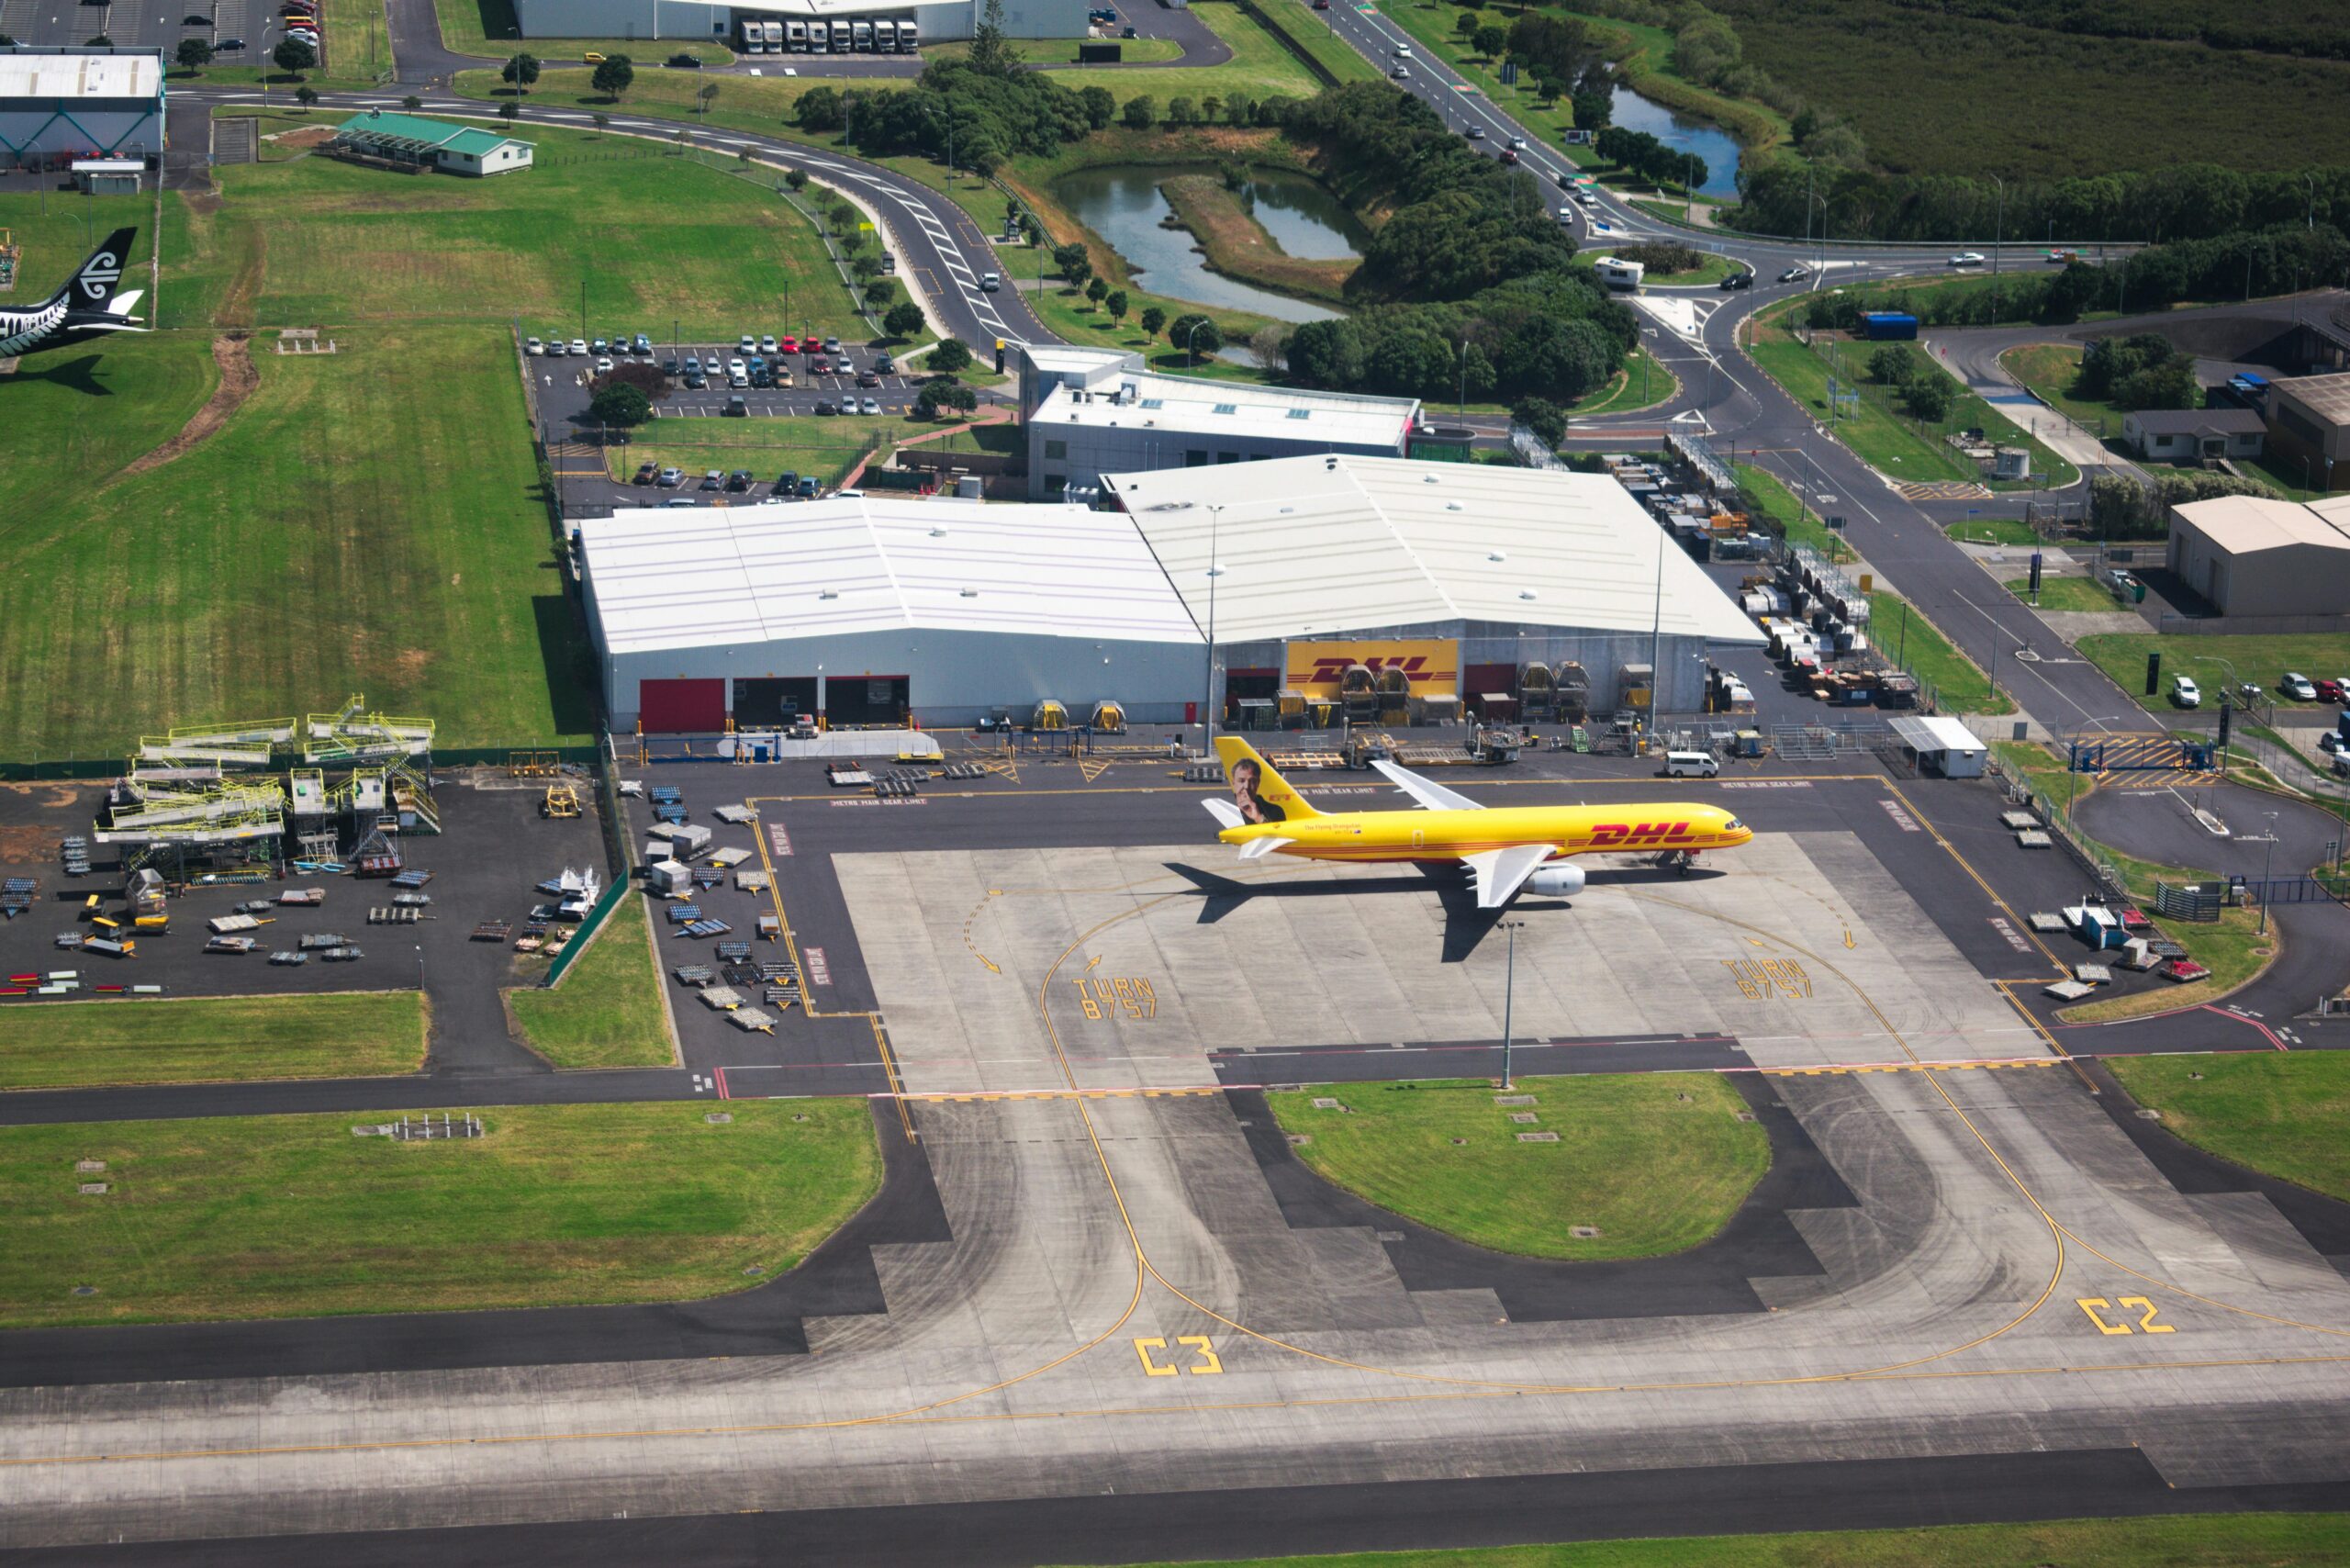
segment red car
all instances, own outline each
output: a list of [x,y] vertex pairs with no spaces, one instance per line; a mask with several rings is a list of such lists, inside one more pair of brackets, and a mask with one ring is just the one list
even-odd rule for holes
[[786,334],[778,339],[778,353],[786,354],[796,354],[801,352],[800,340],[797,336]]
[[2350,678],[2327,678],[2316,679],[2314,685],[2319,701],[2334,704],[2350,703]]
[[831,364],[828,356],[818,353],[811,358],[808,364],[809,373],[815,375],[822,375],[831,373]]

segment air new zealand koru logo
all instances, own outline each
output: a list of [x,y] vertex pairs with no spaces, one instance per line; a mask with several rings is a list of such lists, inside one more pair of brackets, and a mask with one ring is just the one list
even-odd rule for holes
[[111,252],[102,252],[95,254],[79,274],[80,286],[84,295],[93,301],[104,300],[121,276],[121,263]]

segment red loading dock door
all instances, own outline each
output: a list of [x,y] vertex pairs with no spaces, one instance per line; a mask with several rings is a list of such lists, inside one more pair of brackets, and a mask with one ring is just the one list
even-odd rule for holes
[[723,678],[640,680],[639,705],[640,727],[646,734],[722,734],[726,724],[726,684]]
[[1517,689],[1518,671],[1515,664],[1468,664],[1464,673],[1464,706],[1472,715],[1482,715],[1484,708],[1483,699],[1487,694],[1514,695]]

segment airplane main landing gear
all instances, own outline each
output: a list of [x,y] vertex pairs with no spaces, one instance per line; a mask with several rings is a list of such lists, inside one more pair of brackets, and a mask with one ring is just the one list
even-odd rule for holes
[[1659,862],[1661,867],[1673,871],[1675,875],[1685,876],[1692,870],[1696,863],[1696,852],[1688,850],[1665,851],[1660,857]]

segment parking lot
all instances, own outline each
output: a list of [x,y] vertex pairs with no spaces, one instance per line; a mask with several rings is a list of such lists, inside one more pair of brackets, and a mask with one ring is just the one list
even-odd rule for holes
[[225,42],[241,40],[242,48],[221,53],[222,64],[266,65],[268,54],[285,36],[278,6],[262,0],[118,0],[100,5],[74,4],[68,0],[0,0],[0,31],[26,44],[78,45],[103,35],[118,47],[158,49],[170,60],[184,39],[200,39],[218,49]]
[[[742,397],[745,414],[764,417],[805,416],[838,412],[905,413],[924,378],[897,371],[878,372],[887,352],[850,342],[836,353],[765,353],[769,366],[789,372],[790,387],[731,386],[729,372],[735,361],[750,362],[737,342],[655,345],[651,352],[599,356],[591,351],[588,355],[532,355],[531,364],[539,379],[542,411],[550,420],[587,424],[587,409],[594,390],[589,382],[599,357],[664,368],[677,363],[671,391],[655,404],[658,418],[724,417],[732,397]],[[703,366],[707,386],[698,389],[684,385],[684,368],[688,359]],[[813,369],[820,361],[836,368],[844,357],[856,368],[846,375],[837,368]],[[870,376],[869,384],[860,384],[859,372]],[[868,410],[861,406],[867,399],[877,405]],[[844,407],[852,398],[858,407]]]
[[[377,923],[370,912],[394,909],[398,890],[384,879],[300,870],[253,881],[192,887],[169,898],[169,934],[136,933],[133,957],[116,958],[64,949],[59,939],[96,932],[81,912],[94,892],[109,916],[121,917],[123,880],[118,846],[93,844],[89,874],[66,876],[57,848],[64,836],[88,834],[105,794],[103,787],[73,784],[17,786],[0,791],[0,876],[34,879],[31,907],[0,924],[0,965],[9,976],[79,970],[79,987],[66,1000],[87,1000],[101,986],[160,986],[164,996],[271,995],[424,987],[431,1002],[433,1065],[508,1068],[542,1065],[508,1036],[499,990],[535,982],[546,962],[514,951],[536,908],[555,902],[536,885],[569,868],[605,870],[604,839],[591,801],[581,818],[551,822],[538,815],[543,787],[483,768],[435,775],[442,833],[403,835],[398,844],[408,868],[430,872],[414,923]],[[211,921],[265,900],[251,952],[206,952]],[[361,956],[346,961],[326,962],[317,938],[341,935]],[[322,889],[318,905],[284,905],[276,902],[288,889]],[[475,939],[476,927],[489,920],[510,923],[506,940]],[[273,964],[273,952],[301,952],[306,936],[313,941],[307,962]],[[28,996],[0,1005],[33,1005]]]

